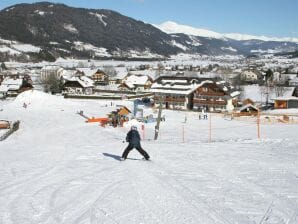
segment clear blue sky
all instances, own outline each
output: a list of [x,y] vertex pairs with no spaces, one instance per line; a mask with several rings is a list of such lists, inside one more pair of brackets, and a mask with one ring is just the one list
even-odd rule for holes
[[[149,23],[159,24],[169,20],[174,21],[180,24],[190,25],[199,28],[204,28],[223,33],[229,33],[233,32],[256,35],[261,35],[281,37],[298,37],[298,0],[59,0],[52,1],[66,4],[71,6],[78,7],[101,9],[109,9],[117,11],[124,15]],[[31,3],[37,1],[25,0],[0,0],[0,9],[19,3]]]

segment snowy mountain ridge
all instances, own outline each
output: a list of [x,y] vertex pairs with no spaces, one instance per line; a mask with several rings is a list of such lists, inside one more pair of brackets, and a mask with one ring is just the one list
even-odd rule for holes
[[293,42],[298,43],[298,38],[285,37],[283,38],[274,37],[260,36],[251,35],[247,34],[233,33],[222,34],[220,33],[205,29],[197,28],[191,26],[179,24],[170,20],[159,25],[152,24],[164,32],[169,34],[182,33],[187,35],[191,35],[205,37],[220,39],[221,39],[225,40],[226,38],[240,41],[249,40],[253,40],[272,41]]
[[[256,40],[254,36],[237,34],[222,34],[211,31],[178,24],[173,22],[167,22],[159,26],[152,25],[121,14],[112,10],[75,8],[62,4],[57,4],[45,2],[30,4],[18,4],[7,8],[0,11],[0,61],[54,61],[58,58],[105,59],[110,58],[114,59],[157,60],[181,54],[217,56],[222,55],[234,55],[248,56],[252,54],[269,54],[294,52],[298,50],[298,39],[282,39],[286,41],[270,41],[274,39],[259,36]],[[12,43],[17,43],[23,46],[16,46]]]

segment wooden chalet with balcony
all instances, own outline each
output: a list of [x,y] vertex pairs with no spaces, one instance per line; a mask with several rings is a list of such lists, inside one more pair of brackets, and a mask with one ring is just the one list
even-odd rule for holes
[[99,69],[91,76],[91,78],[94,82],[95,85],[108,85],[109,83],[109,76],[103,71]]
[[240,94],[240,92],[235,90],[234,88],[228,85],[229,84],[224,81],[220,81],[216,82],[215,81],[209,82],[204,81],[206,82],[202,82],[200,86],[193,92],[193,109],[197,110],[216,111],[232,111],[235,107],[236,106],[238,101],[238,97]]
[[198,83],[200,83],[200,79],[196,77],[186,77],[178,76],[180,77],[170,76],[160,76],[153,84],[151,87],[151,91],[155,94],[154,98],[156,102],[161,102],[164,108],[169,109],[176,109],[180,110],[193,109],[193,92],[198,87]]
[[164,108],[168,109],[195,110],[216,111],[229,110],[233,110],[240,92],[234,90],[223,81],[217,82],[211,78],[185,77],[161,76],[154,82],[151,88],[151,92],[155,93],[155,101],[163,103]]

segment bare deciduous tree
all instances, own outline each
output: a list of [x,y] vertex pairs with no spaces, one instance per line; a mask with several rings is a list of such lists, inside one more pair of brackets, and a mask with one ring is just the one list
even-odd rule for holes
[[39,80],[39,83],[42,85],[45,92],[50,92],[54,94],[57,93],[61,93],[62,89],[62,82],[61,78],[59,78],[56,74],[52,73],[49,74],[45,76],[41,76]]
[[281,97],[284,96],[286,90],[285,87],[277,86],[275,86],[274,89],[275,94],[277,97]]

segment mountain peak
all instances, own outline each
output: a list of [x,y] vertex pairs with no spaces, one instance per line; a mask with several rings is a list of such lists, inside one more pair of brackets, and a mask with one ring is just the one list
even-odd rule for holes
[[192,27],[187,25],[181,25],[175,22],[171,21],[167,21],[159,25],[155,25],[156,27],[160,29],[164,32],[170,34],[177,33],[181,33],[185,34],[190,35],[205,37],[209,37],[218,39],[222,39],[223,37],[222,35],[216,32],[205,29],[201,29]]
[[179,24],[175,22],[171,21],[167,21],[159,25],[153,25],[158,28],[164,32],[170,34],[178,33],[182,33],[188,35],[198,36],[211,38],[220,39],[227,39],[225,38],[242,41],[249,40],[273,41],[292,42],[298,43],[298,38],[285,37],[281,38],[276,37],[258,36],[246,34],[232,33],[223,34],[219,33],[209,30],[205,29],[197,28],[191,26]]

